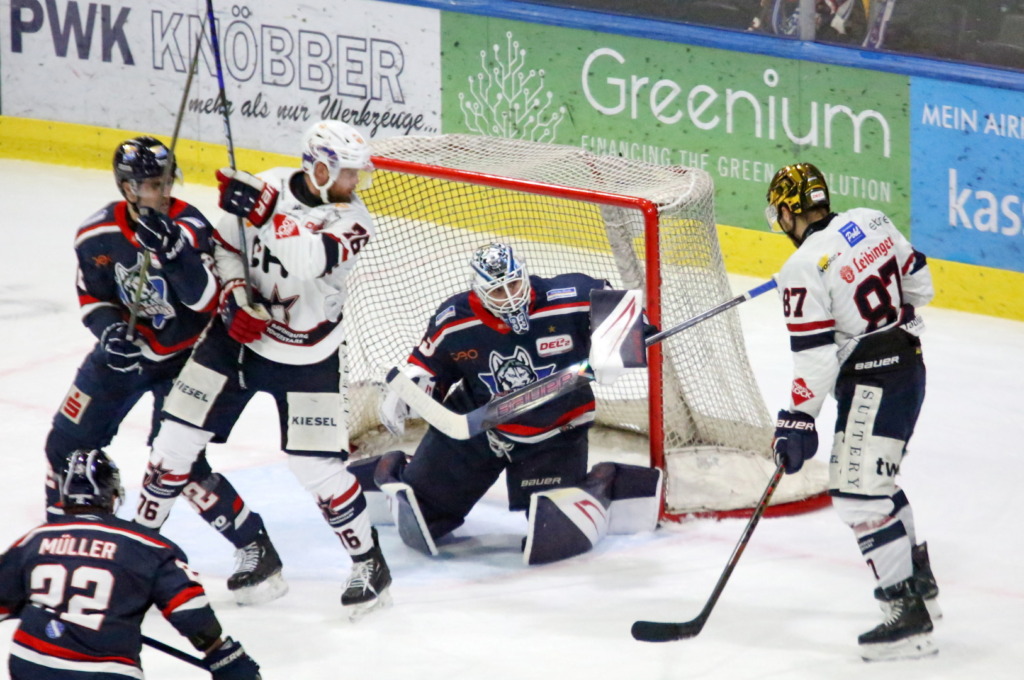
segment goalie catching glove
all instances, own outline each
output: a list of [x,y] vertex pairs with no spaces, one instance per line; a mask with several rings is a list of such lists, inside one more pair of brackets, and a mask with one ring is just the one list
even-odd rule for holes
[[776,463],[783,463],[786,474],[793,474],[800,470],[805,460],[812,458],[816,453],[818,445],[818,436],[816,431],[814,418],[805,413],[797,411],[779,410],[773,443],[773,447]]
[[245,344],[253,342],[260,338],[272,319],[263,305],[255,301],[250,305],[247,300],[245,290],[245,283],[240,280],[234,280],[226,283],[219,311],[221,317],[230,337],[238,342]]
[[278,197],[278,190],[252,174],[231,168],[221,168],[216,172],[220,193],[219,206],[225,211],[246,219],[254,226],[258,227],[266,223],[272,214]]

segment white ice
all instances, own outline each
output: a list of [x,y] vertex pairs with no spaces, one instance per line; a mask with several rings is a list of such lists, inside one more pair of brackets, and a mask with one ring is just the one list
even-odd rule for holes
[[[462,538],[434,561],[404,547],[392,526],[381,529],[382,543],[394,575],[394,606],[351,625],[343,616],[337,599],[350,562],[305,493],[286,470],[270,401],[255,400],[236,428],[231,443],[211,449],[210,460],[263,516],[285,563],[290,594],[263,607],[237,608],[224,586],[233,566],[232,548],[180,502],[164,530],[188,552],[228,633],[239,639],[262,666],[264,679],[363,678],[458,680],[550,678],[783,678],[792,679],[1024,678],[1024,605],[1021,484],[1024,480],[1024,419],[1020,415],[1024,369],[1024,323],[926,307],[925,355],[929,370],[928,396],[901,478],[915,511],[918,533],[929,545],[945,614],[934,631],[940,654],[932,659],[867,665],[859,659],[856,637],[882,620],[871,593],[875,584],[850,532],[830,510],[761,522],[702,634],[691,640],[661,644],[638,643],[628,633],[635,619],[682,621],[696,616],[708,598],[744,526],[744,520],[696,520],[643,535],[608,538],[591,554],[545,567],[524,568],[518,548],[526,520],[506,511],[502,487],[491,490],[457,534]],[[43,446],[51,418],[94,339],[79,322],[74,287],[73,238],[77,224],[117,195],[111,173],[0,159],[3,253],[0,275],[0,315],[4,336],[0,358],[0,418],[3,488],[0,494],[0,544],[7,545],[42,520]],[[773,414],[787,397],[791,366],[778,299],[769,294],[740,307],[751,363]],[[109,450],[124,470],[130,509],[147,455],[145,444],[151,401],[147,398],[132,411]],[[199,678],[205,674],[161,653],[144,647],[143,661],[149,680]],[[155,610],[145,621],[144,633],[192,651]],[[187,183],[177,194],[217,217],[214,189]],[[733,289],[743,291],[759,281],[734,276]],[[0,624],[5,651],[15,625]],[[826,432],[831,426],[831,410],[818,425]]]

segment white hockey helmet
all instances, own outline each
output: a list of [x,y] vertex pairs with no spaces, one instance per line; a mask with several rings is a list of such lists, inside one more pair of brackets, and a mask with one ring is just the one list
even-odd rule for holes
[[476,250],[471,259],[473,274],[471,286],[485,308],[503,320],[518,334],[526,333],[529,327],[528,306],[531,295],[531,287],[525,264],[522,260],[516,259],[511,246],[499,243],[492,243]]
[[[341,169],[346,168],[361,170],[360,187],[368,186],[369,173],[373,170],[370,147],[362,135],[353,127],[343,122],[332,120],[323,120],[313,125],[304,133],[302,143],[302,168],[320,194],[321,199],[326,203],[332,202],[327,197],[327,190],[336,181]],[[330,176],[325,184],[317,183],[314,170],[317,163],[323,163],[328,170]]]

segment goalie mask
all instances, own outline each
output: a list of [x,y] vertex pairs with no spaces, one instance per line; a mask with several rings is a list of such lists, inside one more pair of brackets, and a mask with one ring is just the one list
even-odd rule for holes
[[515,258],[511,246],[503,244],[493,243],[477,250],[472,257],[471,263],[474,273],[471,285],[482,304],[486,309],[507,323],[516,334],[525,334],[529,329],[528,308],[531,290],[529,279],[524,262]]
[[[343,122],[332,120],[325,120],[315,124],[305,132],[302,142],[302,169],[318,191],[321,199],[326,203],[334,202],[328,198],[328,190],[336,181],[342,169],[348,168],[360,171],[358,188],[364,189],[369,188],[373,169],[370,147],[361,134],[353,127]],[[322,184],[318,183],[315,176],[316,163],[321,163],[328,169],[328,180]]]
[[765,210],[765,216],[773,232],[785,232],[779,220],[781,206],[786,206],[794,215],[801,214],[808,210],[819,207],[828,210],[830,206],[830,194],[823,173],[811,163],[799,163],[782,167],[771,180],[766,196],[768,204]]
[[123,183],[128,181],[137,195],[140,182],[147,179],[165,177],[181,179],[181,174],[168,149],[161,141],[149,136],[142,136],[122,142],[115,151],[113,161],[115,179],[119,192],[126,198]]
[[109,458],[105,452],[99,449],[78,449],[69,456],[67,468],[61,483],[61,497],[65,510],[77,507],[86,507],[99,508],[114,513],[125,495],[121,485],[119,469]]

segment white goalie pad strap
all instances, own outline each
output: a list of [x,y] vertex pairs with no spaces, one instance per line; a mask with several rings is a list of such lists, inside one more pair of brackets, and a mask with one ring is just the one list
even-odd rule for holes
[[580,488],[572,487],[535,493],[531,496],[529,514],[529,526],[524,552],[524,564],[529,565],[544,564],[572,557],[586,552],[593,548],[608,532],[609,514],[608,508],[597,498]]
[[315,393],[287,392],[288,414],[285,449],[296,451],[309,451],[338,452],[348,449],[348,431],[342,415],[341,396],[332,392]]
[[176,379],[164,403],[164,411],[199,428],[204,426],[206,418],[216,399],[220,394],[227,380],[227,377],[190,359],[186,364]]
[[401,482],[388,482],[380,485],[381,489],[388,499],[395,524],[398,526],[399,534],[405,544],[418,551],[431,556],[438,556],[438,551],[423,516],[414,492],[408,484]]
[[882,388],[876,386],[858,385],[852,401],[845,431],[837,432],[834,439],[829,468],[829,489],[843,493],[870,496],[891,496],[896,490],[895,478],[898,473],[906,441],[873,435],[875,421],[883,394]]

